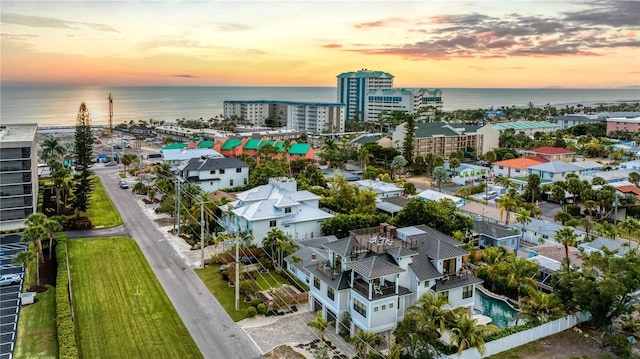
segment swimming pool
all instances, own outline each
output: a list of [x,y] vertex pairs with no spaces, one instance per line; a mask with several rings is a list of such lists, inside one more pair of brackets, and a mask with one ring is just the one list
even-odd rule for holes
[[500,328],[503,328],[516,325],[517,319],[517,312],[504,302],[487,296],[480,290],[476,289],[475,294],[475,298],[474,309],[481,311],[482,314],[491,318],[492,319],[492,323]]

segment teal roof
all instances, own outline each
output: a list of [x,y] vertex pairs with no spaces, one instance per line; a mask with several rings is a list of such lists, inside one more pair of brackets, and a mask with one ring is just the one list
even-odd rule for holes
[[311,144],[305,143],[298,143],[291,145],[291,146],[289,150],[289,154],[294,155],[306,155],[311,147]]
[[213,148],[215,144],[213,141],[203,141],[198,144],[198,148]]
[[170,143],[162,148],[163,150],[178,149],[182,149],[187,147],[189,145],[185,143]]
[[262,149],[261,148],[266,145],[270,145],[275,147],[279,149],[281,151],[285,150],[284,149],[282,142],[276,142],[273,140],[264,140],[258,145],[258,149]]
[[388,73],[381,71],[360,70],[356,72],[346,72],[338,75],[337,77],[340,78],[347,78],[351,77],[362,78],[371,78],[388,77],[393,78],[394,76],[389,73]]
[[518,130],[535,129],[539,129],[552,127],[556,127],[560,128],[561,125],[552,123],[545,121],[521,121],[517,122],[513,122],[494,124],[492,127],[500,131],[511,129]]
[[223,145],[221,148],[221,150],[230,150],[240,145],[243,142],[239,139],[228,139]]
[[247,141],[244,146],[244,149],[251,150],[257,150],[260,143],[260,139],[252,139],[248,141]]

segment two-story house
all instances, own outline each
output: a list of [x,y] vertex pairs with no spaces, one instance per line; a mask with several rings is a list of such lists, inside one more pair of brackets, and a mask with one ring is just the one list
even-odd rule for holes
[[200,158],[194,158],[184,162],[176,168],[182,178],[197,185],[205,192],[212,192],[221,189],[247,185],[249,176],[249,165],[235,158],[202,157]]
[[254,238],[254,243],[260,245],[263,239],[272,228],[278,228],[295,240],[301,240],[320,236],[320,228],[323,221],[333,217],[333,215],[324,211],[319,208],[320,197],[308,191],[298,191],[296,179],[282,177],[280,178],[271,178],[268,184],[256,187],[236,195],[237,200],[228,204],[223,209],[226,213],[225,226],[238,230],[250,230]]
[[553,182],[560,181],[564,181],[567,174],[571,174],[580,175],[582,168],[571,163],[560,161],[553,161],[544,163],[528,167],[528,174],[535,174],[539,176],[541,180],[545,180]]
[[349,312],[352,318],[351,333],[363,330],[379,333],[385,341],[404,317],[408,308],[415,303],[426,292],[440,293],[449,299],[452,308],[461,307],[473,308],[475,287],[481,280],[462,268],[462,257],[469,253],[460,248],[461,243],[425,225],[399,228],[382,223],[379,227],[355,230],[348,237],[323,245],[327,251],[327,259],[306,267],[310,274],[310,310],[321,311],[324,318],[338,323],[345,312]]

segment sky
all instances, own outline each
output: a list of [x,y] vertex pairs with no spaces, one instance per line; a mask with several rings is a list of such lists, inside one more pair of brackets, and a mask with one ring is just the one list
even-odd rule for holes
[[640,86],[640,2],[636,1],[392,1],[111,1],[2,1],[0,5],[1,84],[87,85],[284,86],[335,86],[337,74],[361,69],[380,70],[393,74],[395,87],[462,88],[607,88]]

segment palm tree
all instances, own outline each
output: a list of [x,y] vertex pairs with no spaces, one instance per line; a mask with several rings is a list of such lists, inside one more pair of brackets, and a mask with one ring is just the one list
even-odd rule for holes
[[42,156],[46,163],[52,160],[58,160],[64,155],[65,151],[64,146],[60,143],[58,138],[53,137],[49,137],[44,141],[42,146],[43,148]]
[[440,333],[444,332],[447,321],[451,319],[451,310],[444,307],[450,306],[449,300],[439,292],[435,294],[428,290],[425,294],[420,297],[414,305],[408,308],[408,313],[414,313],[420,315],[428,321],[436,325],[440,329]]
[[605,236],[614,240],[619,236],[619,232],[617,227],[611,223],[605,221],[601,223],[596,225],[596,233],[597,233],[602,236]]
[[475,346],[480,354],[484,354],[485,348],[484,344],[485,344],[484,338],[487,333],[490,332],[499,330],[499,328],[493,325],[487,325],[477,324],[477,320],[470,318],[467,316],[459,316],[457,322],[456,327],[452,328],[452,341],[455,342],[458,347],[457,353],[460,355],[465,349]]
[[359,331],[352,340],[355,348],[358,353],[358,358],[367,359],[370,349],[374,347],[380,343],[380,338],[378,334],[373,332],[365,331]]
[[539,270],[536,262],[533,262],[521,257],[510,256],[508,260],[505,264],[505,268],[507,272],[507,280],[509,285],[516,285],[517,301],[521,301],[521,294],[523,285],[533,287],[537,287],[537,282],[532,277],[537,274]]
[[500,208],[500,215],[502,219],[503,213],[507,212],[506,213],[505,224],[507,225],[509,224],[511,211],[517,207],[517,203],[516,199],[508,195],[504,195],[504,196],[497,200],[496,203]]
[[[585,234],[585,239],[586,241],[590,241],[590,234],[594,227],[595,223],[590,216],[585,216],[584,218],[580,220],[580,225],[584,228]],[[585,201],[585,205],[586,203],[588,201]]]
[[619,227],[620,231],[626,231],[628,236],[628,240],[630,248],[631,248],[631,233],[636,232],[640,233],[640,222],[634,218],[632,217],[627,217],[624,221],[620,222]]
[[522,224],[521,242],[522,242],[524,238],[524,234],[526,230],[526,224],[530,223],[531,221],[531,213],[527,210],[522,208],[517,211],[516,217],[516,221]]
[[329,326],[333,324],[333,321],[327,321],[322,318],[322,311],[318,311],[314,320],[306,324],[310,327],[311,327],[315,328],[318,332],[319,337],[321,341],[324,341],[324,330]]
[[537,290],[530,292],[528,297],[523,298],[523,304],[518,315],[520,317],[539,324],[548,322],[548,321],[556,319],[564,315],[563,306],[561,300],[554,295],[549,295]]
[[575,232],[574,228],[565,226],[560,229],[556,231],[556,235],[555,237],[556,241],[563,244],[565,249],[565,255],[566,263],[569,264],[570,260],[568,254],[568,246],[575,246],[577,241],[577,236]]
[[446,180],[447,176],[447,172],[445,168],[443,167],[436,167],[433,172],[433,179],[439,187],[439,191],[442,192],[441,188],[441,184]]
[[49,218],[44,222],[43,226],[47,231],[49,235],[49,261],[52,257],[53,247],[53,240],[55,232],[59,231],[63,229],[61,222],[65,217],[63,216],[57,216],[55,217]]
[[[39,256],[41,261],[44,261],[43,253],[42,250],[41,239],[47,235],[47,221],[49,221],[48,217],[42,213],[37,212],[30,215],[25,221],[26,228],[25,230],[32,226],[34,229],[30,231],[32,234],[36,234],[38,236],[33,237],[35,249],[37,250]],[[46,234],[41,236],[38,234],[42,233]],[[51,226],[53,227],[53,223]]]
[[361,147],[358,151],[358,157],[361,161],[361,165],[363,168],[363,178],[366,178],[366,174],[367,172],[366,168],[367,164],[373,157],[373,156],[366,147]]
[[22,264],[23,265],[25,270],[24,280],[25,284],[29,279],[28,265],[30,261],[32,261],[35,257],[34,253],[28,250],[26,250],[17,253],[12,260],[13,264],[18,265]]
[[30,225],[23,230],[22,241],[28,243],[30,248],[32,248],[35,254],[36,262],[36,285],[40,286],[39,270],[40,254],[41,249],[39,248],[39,244],[43,238],[47,235],[46,229],[40,225]]

